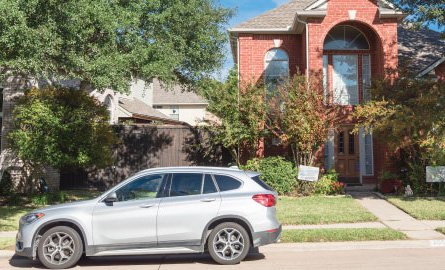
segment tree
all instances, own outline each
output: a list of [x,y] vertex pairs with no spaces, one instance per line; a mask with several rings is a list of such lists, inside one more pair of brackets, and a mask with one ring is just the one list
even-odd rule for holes
[[411,22],[415,23],[416,26],[429,26],[436,25],[440,27],[445,27],[445,2],[442,0],[392,0],[392,2],[399,8],[406,13],[411,15],[407,19]]
[[270,132],[274,136],[280,139],[282,144],[289,145],[292,150],[294,161],[296,166],[303,165],[314,165],[314,161],[316,153],[325,143],[329,129],[333,128],[340,115],[339,107],[331,104],[325,101],[323,82],[322,78],[316,75],[306,76],[297,74],[292,78],[281,86],[277,87],[276,91],[269,98],[269,103],[268,120],[265,125]]
[[209,101],[208,111],[214,114],[217,118],[212,120],[208,120],[206,127],[212,135],[210,139],[216,144],[220,144],[229,149],[234,159],[239,166],[241,162],[241,155],[244,157],[252,157],[256,151],[260,139],[264,137],[265,132],[263,124],[266,118],[266,104],[264,100],[264,88],[260,86],[252,85],[239,86],[237,72],[235,67],[230,73],[226,82],[222,83],[214,81],[208,81],[201,87],[201,94]]
[[387,142],[390,151],[398,153],[401,160],[410,170],[411,175],[415,174],[410,180],[425,181],[425,165],[445,165],[445,86],[442,82],[433,80],[413,78],[401,71],[396,81],[388,79],[374,81],[371,91],[373,97],[371,102],[357,106],[354,116],[357,120],[356,131],[362,126],[367,131],[371,131],[383,141]]
[[24,170],[27,175],[27,181],[35,180],[46,164],[59,169],[66,166],[83,167],[95,166],[102,167],[109,165],[112,161],[111,147],[118,141],[109,124],[109,114],[105,105],[100,104],[96,99],[90,96],[84,91],[50,87],[42,89],[33,88],[25,92],[25,95],[19,98],[13,114],[14,126],[8,137],[12,149],[24,163]]
[[80,79],[82,88],[90,87],[101,90],[109,88],[122,92],[128,91],[128,85],[132,77],[148,80],[156,76],[166,83],[178,82],[191,87],[198,81],[218,68],[223,60],[226,35],[223,27],[231,16],[232,12],[215,4],[214,0],[94,0],[0,0],[0,67],[3,72],[12,71],[21,75],[32,76],[53,82],[62,79]]

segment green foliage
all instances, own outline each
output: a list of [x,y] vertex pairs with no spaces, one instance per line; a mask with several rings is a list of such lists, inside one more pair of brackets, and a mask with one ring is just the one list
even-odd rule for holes
[[61,192],[57,192],[42,194],[40,194],[32,196],[31,201],[32,204],[38,206],[44,206],[53,204],[64,203],[67,201],[67,197],[68,197],[67,193],[60,191]]
[[128,91],[129,82],[134,77],[148,80],[156,76],[166,83],[178,82],[190,85],[213,72],[220,67],[224,58],[227,37],[224,27],[231,16],[232,11],[222,7],[212,0],[133,0],[129,1],[105,0],[0,0],[0,59],[1,67],[23,74],[32,75],[47,80],[70,79],[80,79],[83,87],[91,86],[95,89],[103,90],[109,88],[122,92]]
[[315,183],[315,188],[314,193],[320,195],[334,195],[343,194],[344,192],[344,184],[338,181],[338,176],[340,175],[334,171],[329,171],[320,178],[320,180]]
[[295,188],[297,184],[297,170],[293,166],[292,162],[287,161],[281,157],[268,157],[270,158],[259,159],[255,159],[249,160],[245,166],[243,166],[243,169],[246,170],[256,171],[261,173],[261,179],[265,182],[280,194],[288,194],[292,192]]
[[311,76],[308,78],[304,75],[296,75],[276,90],[269,99],[268,121],[266,123],[268,130],[276,137],[280,138],[283,144],[290,144],[294,157],[295,165],[314,165],[314,158],[315,154],[326,141],[326,137],[329,129],[333,127],[337,116],[338,106],[331,105],[325,102],[323,83],[321,76]]
[[1,176],[0,185],[0,196],[9,196],[14,190],[14,184],[12,180],[11,175],[8,171],[4,171]]
[[413,78],[401,71],[399,78],[394,80],[390,78],[383,80],[374,81],[372,88],[372,101],[362,105],[357,106],[353,116],[357,119],[356,131],[363,126],[367,132],[371,130],[379,139],[388,143],[389,149],[393,151],[395,157],[402,161],[402,165],[409,169],[405,185],[409,183],[415,192],[425,192],[425,166],[445,165],[445,84],[437,81]]
[[24,96],[19,98],[13,114],[14,127],[9,136],[12,150],[26,163],[35,168],[45,165],[61,168],[66,166],[81,167],[97,166],[102,167],[112,163],[111,146],[117,141],[109,123],[109,118],[107,108],[85,92],[77,90],[47,87],[41,90],[34,88],[26,92]]
[[445,27],[445,2],[442,0],[392,0],[392,2],[398,6],[402,10],[406,13],[412,15],[407,18],[408,21],[415,23],[416,26],[434,26]]
[[259,86],[251,85],[247,85],[240,88],[238,85],[238,79],[236,69],[232,69],[225,84],[214,81],[208,81],[201,86],[201,93],[209,102],[208,111],[214,114],[218,119],[208,121],[206,128],[213,134],[210,138],[214,145],[221,145],[230,150],[233,157],[239,166],[240,163],[240,154],[239,149],[244,148],[251,156],[255,151],[260,138],[264,137],[265,132],[262,124],[265,120],[266,106],[264,99],[264,88]]

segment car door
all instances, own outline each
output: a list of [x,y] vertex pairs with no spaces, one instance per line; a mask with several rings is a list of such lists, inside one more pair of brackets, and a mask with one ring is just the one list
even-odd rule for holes
[[94,207],[92,220],[93,236],[94,245],[99,248],[108,249],[122,249],[155,247],[157,245],[156,226],[156,218],[160,200],[159,195],[160,195],[162,186],[166,184],[167,174],[149,174],[137,178],[116,190],[118,202],[110,203],[100,202]]
[[158,243],[160,247],[167,246],[191,246],[200,245],[203,231],[209,221],[216,217],[221,203],[221,198],[211,175],[199,173],[173,173],[169,181],[166,197],[162,198],[159,206],[157,226],[158,234]]

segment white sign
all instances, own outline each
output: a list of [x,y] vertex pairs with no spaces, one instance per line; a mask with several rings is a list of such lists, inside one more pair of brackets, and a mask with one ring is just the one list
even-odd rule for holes
[[301,180],[306,181],[315,182],[319,180],[319,175],[320,171],[319,167],[312,167],[299,165],[298,179]]
[[445,182],[445,167],[443,166],[438,166],[434,167],[430,166],[427,166],[426,169],[426,181],[429,183],[434,183]]

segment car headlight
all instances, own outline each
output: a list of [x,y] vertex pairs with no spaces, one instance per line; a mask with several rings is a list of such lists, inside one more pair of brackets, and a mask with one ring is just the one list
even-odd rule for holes
[[38,220],[45,216],[44,215],[43,213],[31,213],[26,215],[22,217],[21,216],[20,223],[23,224],[30,224]]

